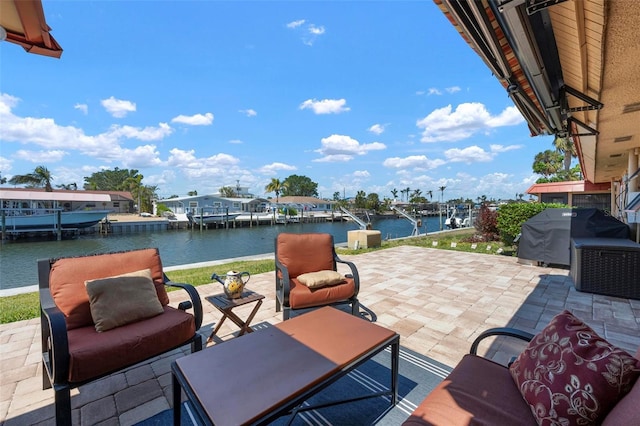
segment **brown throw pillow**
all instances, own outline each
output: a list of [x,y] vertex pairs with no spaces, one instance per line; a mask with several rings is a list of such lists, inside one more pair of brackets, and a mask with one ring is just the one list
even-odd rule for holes
[[91,314],[97,331],[102,332],[130,323],[161,314],[164,310],[158,298],[152,278],[150,269],[130,273],[112,277],[84,281],[89,298]]
[[315,272],[302,274],[297,277],[298,281],[309,288],[313,289],[315,288],[319,288],[330,285],[335,285],[340,283],[344,281],[344,276],[336,271],[330,270],[323,270]]
[[589,425],[600,424],[608,413],[623,396],[629,392],[640,374],[640,365],[637,360],[625,351],[614,346],[601,337],[591,328],[566,310],[553,318],[546,327],[531,340],[527,347],[510,367],[510,372],[516,384],[530,408],[539,425],[566,424]]

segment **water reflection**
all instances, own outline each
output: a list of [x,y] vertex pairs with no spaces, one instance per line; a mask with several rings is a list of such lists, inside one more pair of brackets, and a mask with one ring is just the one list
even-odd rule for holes
[[[273,226],[262,226],[250,228],[198,230],[174,230],[103,236],[98,235],[82,236],[75,240],[52,241],[6,242],[0,245],[0,289],[13,288],[37,284],[36,260],[43,258],[75,256],[152,247],[159,248],[164,266],[171,266],[268,253],[273,252],[274,240],[279,232],[325,232],[333,234],[336,243],[346,243],[348,231],[358,229],[357,225],[351,222],[328,223],[293,224]],[[372,222],[373,229],[380,230],[383,239],[390,239],[411,236],[413,225],[405,219],[379,219]],[[420,233],[439,231],[438,217],[423,218],[423,226],[419,229]]]

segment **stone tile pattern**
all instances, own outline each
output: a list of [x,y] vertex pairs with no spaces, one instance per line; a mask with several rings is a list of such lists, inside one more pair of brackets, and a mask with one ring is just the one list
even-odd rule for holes
[[[408,246],[343,257],[356,262],[361,278],[361,316],[401,333],[401,345],[453,367],[467,353],[472,342],[483,331],[492,327],[515,327],[534,333],[542,329],[554,315],[566,308],[585,321],[609,341],[633,353],[640,345],[640,301],[576,292],[567,270],[518,264],[516,258],[495,255],[457,252]],[[190,352],[187,346],[71,391],[74,425],[131,425],[169,408],[172,402],[170,364],[175,359]],[[0,420],[5,425],[54,425],[53,390],[42,390],[39,319],[0,325]],[[252,323],[254,330],[281,322],[281,313],[275,313],[274,272],[252,276],[248,288],[267,296]],[[483,343],[479,351],[499,362],[506,362],[522,350],[525,344],[507,339],[492,338]],[[203,300],[204,320],[200,333],[205,340],[221,316],[203,297],[221,292],[221,286],[216,283],[197,287]],[[238,335],[238,328],[230,321],[226,321],[210,345],[220,344]],[[179,292],[171,292],[172,305],[176,305],[186,298]],[[253,306],[245,306],[235,311],[245,319]]]

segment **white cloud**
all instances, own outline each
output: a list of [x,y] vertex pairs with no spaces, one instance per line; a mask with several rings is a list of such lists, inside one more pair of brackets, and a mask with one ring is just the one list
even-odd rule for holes
[[7,173],[12,169],[12,161],[4,157],[0,156],[0,173],[3,177],[7,177]]
[[78,103],[74,105],[74,109],[77,109],[81,111],[85,115],[89,114],[88,113],[88,105],[86,104],[80,104]]
[[238,139],[232,139],[231,141],[230,139],[228,143],[233,144],[243,144],[243,141]]
[[378,135],[382,134],[385,130],[385,125],[379,124],[373,124],[368,130],[368,131],[377,135]]
[[462,89],[461,88],[457,86],[453,86],[451,87],[445,88],[445,91],[451,94],[458,92]]
[[463,162],[469,164],[476,162],[487,162],[492,160],[494,156],[494,153],[487,152],[483,149],[477,146],[471,146],[466,148],[462,149],[455,148],[446,150],[444,153],[445,156],[449,162]]
[[325,28],[322,26],[316,26],[312,24],[310,24],[308,28],[309,33],[315,35],[320,35],[325,33]]
[[512,145],[506,146],[495,144],[491,144],[490,146],[491,152],[499,153],[506,152],[514,150],[516,150],[524,148],[524,145]]
[[136,112],[136,104],[132,102],[125,100],[118,100],[112,96],[109,98],[101,101],[102,106],[106,109],[106,111],[116,118],[122,118],[126,116],[129,112]]
[[20,99],[14,96],[9,95],[5,93],[0,93],[0,115],[10,114],[12,109],[19,103]]
[[343,99],[325,99],[319,101],[315,99],[309,99],[300,104],[299,109],[303,110],[306,109],[312,109],[315,114],[336,114],[349,111],[351,109],[345,106],[347,100]]
[[323,35],[326,31],[324,26],[314,24],[310,23],[305,26],[306,20],[302,19],[300,20],[293,21],[286,24],[286,27],[300,34],[300,38],[305,45],[312,46],[315,42],[319,36]]
[[208,112],[204,114],[196,114],[191,116],[179,115],[173,118],[170,122],[198,126],[211,125],[214,120],[214,114]]
[[480,131],[486,131],[497,127],[517,125],[525,121],[515,107],[507,107],[499,116],[491,116],[484,105],[480,103],[462,103],[453,111],[451,105],[437,109],[432,112],[424,118],[417,121],[416,125],[423,130],[421,142],[457,141],[468,138]]
[[276,173],[283,170],[286,171],[293,171],[298,169],[294,166],[279,162],[275,162],[270,164],[263,166],[258,170],[261,174],[269,175],[278,174]]
[[159,153],[157,150],[155,145],[142,145],[132,149],[122,149],[121,155],[119,156],[119,160],[122,161],[123,165],[128,168],[139,168],[159,166],[163,164],[159,157]]
[[442,95],[442,93],[439,89],[435,88],[429,88],[427,92],[427,95]]
[[136,139],[144,141],[160,140],[168,136],[173,133],[173,129],[166,123],[159,123],[158,127],[146,126],[148,127],[141,128],[130,126],[121,126],[115,125],[111,127],[107,133],[103,134],[105,136],[115,138],[121,138]]
[[355,171],[353,174],[354,177],[361,178],[368,178],[370,177],[370,173],[368,171],[364,170],[362,171]]
[[292,21],[286,25],[287,27],[293,29],[302,26],[305,22],[304,18],[300,20]]
[[383,162],[383,166],[390,168],[403,169],[413,168],[421,170],[427,170],[434,169],[446,163],[443,159],[435,159],[433,160],[423,155],[417,155],[415,156],[409,156],[404,158],[396,157],[392,157],[387,159]]
[[61,161],[67,153],[61,150],[37,151],[17,150],[14,155],[16,158],[34,163],[53,163]]
[[248,117],[253,117],[257,115],[257,113],[255,110],[251,109],[247,109],[243,110],[239,110],[239,112],[244,114]]
[[335,134],[328,137],[321,139],[321,148],[315,151],[324,157],[313,161],[318,162],[343,162],[351,160],[357,155],[364,155],[370,151],[387,149],[383,143],[375,142],[368,144],[361,144],[356,140],[348,136]]

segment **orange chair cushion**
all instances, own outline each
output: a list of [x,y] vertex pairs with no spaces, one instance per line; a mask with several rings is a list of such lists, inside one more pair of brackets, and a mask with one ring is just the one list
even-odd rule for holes
[[290,278],[295,278],[304,273],[325,270],[332,270],[334,265],[333,252],[333,237],[329,234],[322,234],[318,233],[302,234],[280,233],[277,238],[277,254],[279,261],[287,267]]
[[289,297],[289,307],[296,309],[324,305],[335,302],[343,301],[352,297],[355,292],[355,283],[353,278],[344,278],[344,283],[331,286],[325,286],[320,288],[312,289],[301,283],[296,279],[291,279],[290,282],[291,285]]
[[119,253],[113,253],[81,257],[58,259],[51,267],[49,281],[50,291],[56,305],[66,317],[68,330],[86,326],[93,326],[88,294],[85,288],[85,281],[94,279],[110,277],[149,268],[160,303],[165,306],[170,302],[163,281],[162,263],[157,249],[143,249]]
[[72,329],[68,333],[70,359],[69,382],[78,383],[121,369],[123,365],[129,365],[139,362],[183,344],[195,335],[195,321],[193,315],[166,305],[163,313],[154,317],[99,333],[93,325]]

